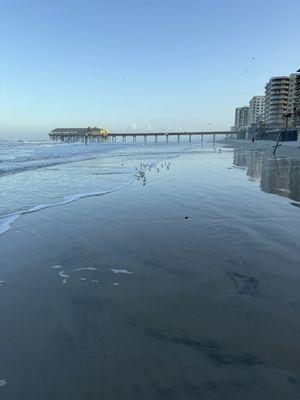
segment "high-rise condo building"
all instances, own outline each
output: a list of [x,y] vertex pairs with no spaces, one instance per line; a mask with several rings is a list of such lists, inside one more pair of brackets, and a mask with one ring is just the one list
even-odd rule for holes
[[265,123],[269,129],[278,129],[284,127],[284,115],[287,111],[288,104],[289,92],[290,76],[280,76],[278,77],[274,77],[270,79],[265,88]]
[[291,121],[290,125],[293,127],[300,127],[300,72],[300,68],[297,72],[290,75],[290,79],[289,94],[287,112],[291,114],[291,118],[290,116]]
[[299,79],[300,73],[298,72],[290,75],[289,93],[288,98],[287,113],[291,114],[290,115],[290,126],[292,127],[296,127],[297,121],[297,114],[298,114],[297,110],[299,93],[298,94],[299,88]]
[[265,100],[265,96],[253,96],[249,103],[249,126],[254,125],[261,119],[263,118],[264,114]]
[[247,128],[249,124],[249,107],[247,106],[242,106],[244,107],[240,107],[236,108],[235,113],[235,127],[234,125],[235,130],[244,129],[242,128]]

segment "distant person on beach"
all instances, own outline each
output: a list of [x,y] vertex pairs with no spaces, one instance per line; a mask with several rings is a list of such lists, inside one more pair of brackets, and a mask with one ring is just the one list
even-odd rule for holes
[[252,141],[253,144],[255,140],[255,139],[253,136]]

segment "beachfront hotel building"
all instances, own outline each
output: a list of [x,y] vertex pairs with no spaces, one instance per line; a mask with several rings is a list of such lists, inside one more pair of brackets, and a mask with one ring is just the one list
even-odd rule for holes
[[247,138],[263,136],[267,133],[268,138],[274,137],[276,131],[284,129],[287,121],[287,126],[292,135],[298,134],[300,140],[300,68],[298,71],[287,76],[279,76],[270,78],[265,87],[265,96],[253,96],[249,103],[249,107],[245,106],[236,108],[235,113],[235,124],[231,129],[232,131],[241,130],[245,130]]
[[265,87],[265,103],[264,120],[266,124],[268,129],[281,129],[284,125],[284,116],[287,111],[289,97],[290,81],[290,76],[280,76],[271,78]]
[[290,126],[294,128],[296,127],[300,127],[300,68],[297,72],[290,75],[290,79],[289,92],[288,100],[287,111],[290,115]]
[[235,130],[245,129],[248,127],[249,123],[249,108],[248,106],[244,106],[242,107],[237,107],[235,110],[235,124],[233,128]]
[[252,126],[256,124],[262,119],[264,115],[265,98],[266,97],[261,95],[259,96],[253,96],[249,103],[249,121],[247,125]]
[[294,128],[296,127],[297,123],[298,116],[298,112],[299,90],[300,72],[297,72],[290,75],[289,93],[288,98],[287,112],[290,116],[290,123],[289,125]]
[[296,127],[300,130],[300,68],[297,72],[297,74],[295,84],[295,123]]

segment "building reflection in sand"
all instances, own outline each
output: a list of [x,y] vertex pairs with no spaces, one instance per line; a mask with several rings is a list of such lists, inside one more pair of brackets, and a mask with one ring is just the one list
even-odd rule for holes
[[[239,167],[246,168],[247,174],[251,179],[255,179],[260,181],[260,187],[264,192],[277,194],[281,196],[287,197],[295,201],[300,202],[300,158],[291,159],[269,156],[262,152],[256,151],[247,151],[239,149],[234,149],[234,156],[233,165]],[[292,203],[294,205],[300,207],[300,204]]]

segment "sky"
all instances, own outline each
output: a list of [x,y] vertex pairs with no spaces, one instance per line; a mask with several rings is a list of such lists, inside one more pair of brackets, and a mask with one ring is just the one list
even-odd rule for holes
[[23,0],[0,0],[0,138],[46,137],[50,130],[59,127],[78,127],[97,126],[113,131],[156,131],[220,130],[229,129],[233,124],[235,107],[247,104],[252,96],[264,94],[264,85],[271,76],[291,74],[300,68],[300,0],[294,0],[225,0],[84,0],[53,0],[49,1]]

